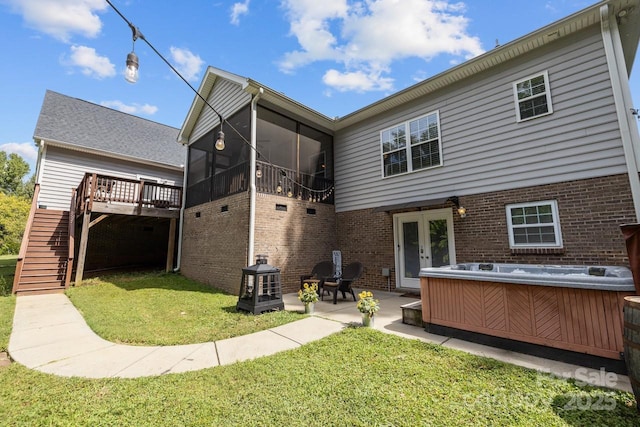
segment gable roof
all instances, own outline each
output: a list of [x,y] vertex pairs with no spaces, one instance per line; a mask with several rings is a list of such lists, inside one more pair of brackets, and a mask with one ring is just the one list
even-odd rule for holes
[[[326,128],[335,131],[342,129],[434,92],[497,66],[562,38],[581,31],[590,26],[600,24],[602,19],[603,5],[608,7],[604,10],[610,17],[617,18],[620,22],[618,29],[622,43],[623,53],[629,75],[635,57],[640,36],[640,9],[638,0],[604,0],[506,44],[497,47],[454,67],[342,117],[330,118],[303,105],[268,87],[248,78],[235,75],[209,66],[199,90],[204,98],[208,98],[217,79],[222,78],[238,83],[245,92],[255,96],[262,89],[261,99],[283,108]],[[187,141],[204,106],[203,102],[196,96],[182,127],[180,136],[183,143]],[[624,19],[618,17],[624,9]]]
[[185,148],[177,143],[178,129],[79,99],[67,96],[47,89],[34,134],[35,141],[42,140],[49,144],[112,157],[182,169],[185,156]]

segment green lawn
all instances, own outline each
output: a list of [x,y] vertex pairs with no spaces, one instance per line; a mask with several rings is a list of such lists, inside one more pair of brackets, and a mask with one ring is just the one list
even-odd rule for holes
[[83,315],[91,328],[100,336],[110,341],[138,345],[165,345],[184,344],[214,341],[264,330],[304,318],[302,313],[283,311],[254,315],[236,311],[237,296],[228,294],[175,274],[142,274],[124,275],[84,281],[82,286],[68,289],[67,295]]
[[13,279],[18,255],[0,255],[0,297],[5,296],[10,294],[13,283]]
[[415,426],[423,425],[460,426],[476,425],[569,426],[637,426],[640,422],[632,395],[579,386],[514,366],[364,328],[350,328],[342,332],[293,350],[246,362],[189,373],[137,379],[109,379],[95,380],[56,377],[28,370],[17,364],[0,369],[0,411],[3,425],[144,426],[150,425],[229,426]]
[[[56,377],[27,369],[16,363],[0,369],[0,425],[129,426],[415,426],[556,426],[638,426],[640,421],[632,394],[584,386],[522,368],[442,347],[383,333],[372,329],[350,327],[339,333],[296,349],[249,361],[187,373],[135,379],[89,379]],[[189,332],[182,315],[168,314],[164,294],[187,314],[193,309],[183,301],[194,298],[210,306],[219,294],[172,275],[150,275],[98,281],[96,285],[70,290],[73,300],[110,295],[116,306],[126,305],[119,300],[125,293],[130,313],[146,306],[158,306],[160,314],[151,311],[142,317],[162,318],[174,328]],[[2,297],[0,303],[0,339],[10,327],[10,316],[3,315],[4,309],[13,307],[13,297]],[[225,302],[207,312],[215,318],[215,311],[230,312],[232,303]],[[99,308],[105,301],[82,306],[85,314]],[[125,321],[131,317],[118,313],[115,317]],[[261,316],[241,316],[254,321]],[[154,300],[163,302],[148,302],[149,294]]]

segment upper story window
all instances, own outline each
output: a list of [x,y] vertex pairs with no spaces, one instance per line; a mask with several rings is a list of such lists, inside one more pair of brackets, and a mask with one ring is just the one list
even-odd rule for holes
[[383,173],[385,177],[442,165],[442,149],[440,135],[439,115],[437,111],[382,131],[380,135],[381,140]]
[[562,240],[556,200],[550,201],[544,201],[507,205],[506,208],[510,246],[512,248],[542,247],[549,248],[562,248]]
[[517,120],[522,121],[550,114],[553,112],[552,108],[548,74],[546,70],[545,72],[535,75],[514,83],[514,94],[516,105]]

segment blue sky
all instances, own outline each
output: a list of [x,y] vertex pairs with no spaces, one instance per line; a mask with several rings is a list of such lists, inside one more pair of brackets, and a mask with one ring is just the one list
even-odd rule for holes
[[[465,1],[427,0],[244,0],[240,1],[196,0],[182,2],[150,0],[111,0],[114,4],[181,73],[196,89],[208,65],[256,80],[330,117],[345,115],[493,48],[497,42],[504,44],[591,5],[596,1],[550,0],[469,0]],[[44,94],[47,89],[127,112],[178,128],[182,125],[194,97],[193,93],[141,39],[135,43],[135,51],[140,59],[140,80],[133,86],[122,78],[126,56],[132,49],[132,34],[127,25],[104,0],[0,0],[0,37],[6,54],[0,72],[0,118],[0,149],[21,154],[34,168],[36,149],[32,139]],[[637,59],[631,79],[633,100],[640,104],[640,65]]]

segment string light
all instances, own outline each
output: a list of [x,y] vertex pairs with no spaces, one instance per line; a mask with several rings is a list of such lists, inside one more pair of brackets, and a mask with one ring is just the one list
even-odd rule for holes
[[[132,31],[134,46],[137,39],[142,39],[169,67],[196,95],[206,105],[218,116],[220,123],[220,129],[215,144],[216,150],[221,150],[225,149],[224,136],[222,129],[223,123],[230,127],[240,138],[240,139],[256,152],[258,158],[264,158],[268,164],[275,169],[279,169],[281,175],[297,186],[301,190],[306,190],[311,193],[322,194],[322,200],[326,200],[330,195],[334,187],[332,186],[328,189],[318,190],[308,187],[287,176],[286,172],[281,168],[275,165],[266,157],[261,154],[258,149],[254,146],[228,121],[193,87],[171,63],[164,57],[128,19],[114,6],[110,0],[105,0],[108,4],[128,25]],[[125,79],[131,83],[137,82],[139,76],[138,73],[139,63],[137,55],[133,51],[127,55]],[[277,194],[282,192],[281,184],[280,181],[276,190]],[[256,177],[260,178],[263,174],[256,169]]]

